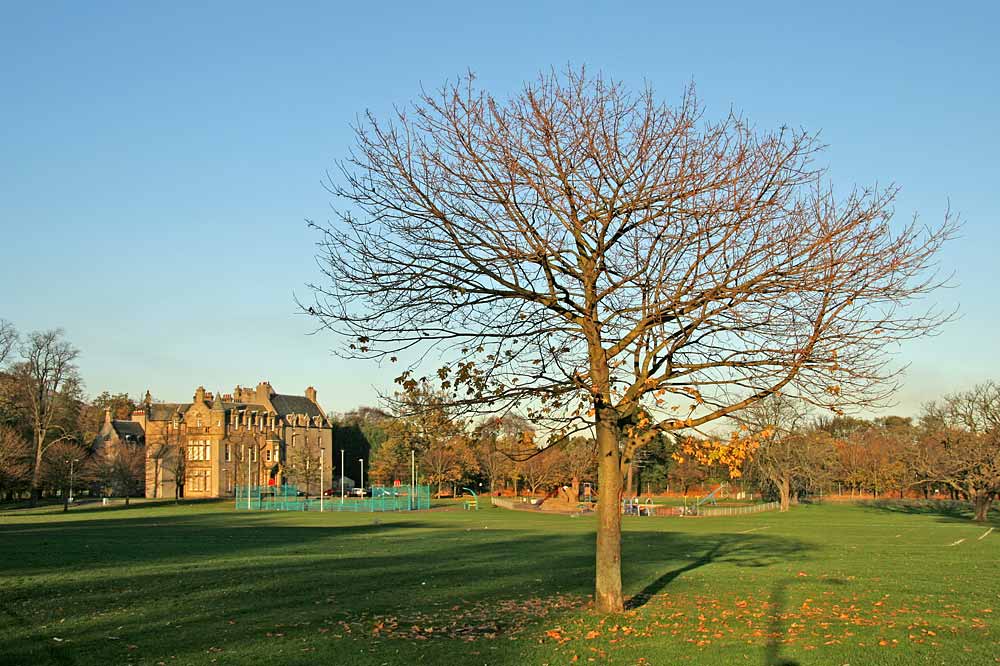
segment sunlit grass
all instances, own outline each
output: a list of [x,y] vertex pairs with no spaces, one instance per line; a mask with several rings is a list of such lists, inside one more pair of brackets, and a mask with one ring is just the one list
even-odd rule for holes
[[500,665],[585,663],[646,664],[990,664],[1000,652],[995,617],[1000,611],[1000,535],[959,516],[891,507],[801,506],[786,514],[769,513],[727,518],[627,518],[623,547],[624,575],[632,609],[622,616],[602,617],[590,611],[594,518],[487,509],[390,514],[240,513],[221,503],[159,504],[110,509],[7,511],[0,518],[0,664],[479,664]]

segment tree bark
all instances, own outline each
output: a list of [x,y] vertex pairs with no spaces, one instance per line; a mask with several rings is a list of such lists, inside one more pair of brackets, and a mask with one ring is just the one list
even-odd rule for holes
[[786,477],[779,480],[777,484],[780,496],[780,512],[786,512],[789,510],[790,502],[790,480]]
[[47,433],[43,431],[38,434],[36,425],[35,447],[34,460],[30,490],[30,507],[36,506],[40,498],[40,480],[42,459],[44,448],[43,443]]
[[596,557],[595,604],[598,611],[606,613],[622,612],[624,608],[621,577],[621,514],[619,508],[623,482],[617,433],[612,423],[598,416],[596,430],[599,455],[598,474],[598,520]]
[[988,520],[988,514],[993,501],[992,496],[986,493],[975,495],[974,502],[974,520],[978,522],[984,522]]

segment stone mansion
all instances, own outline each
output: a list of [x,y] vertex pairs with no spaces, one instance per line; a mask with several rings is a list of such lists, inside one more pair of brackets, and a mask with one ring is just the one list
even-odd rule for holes
[[107,420],[99,436],[109,446],[128,441],[144,443],[146,454],[146,474],[145,489],[147,497],[168,497],[209,498],[233,495],[235,485],[245,485],[248,474],[252,485],[280,485],[289,481],[315,493],[322,492],[317,471],[325,465],[327,487],[333,473],[332,426],[317,401],[316,389],[308,387],[302,396],[278,394],[266,380],[253,389],[237,386],[232,394],[214,395],[199,386],[190,403],[155,403],[148,390],[144,400],[132,414],[130,421]]

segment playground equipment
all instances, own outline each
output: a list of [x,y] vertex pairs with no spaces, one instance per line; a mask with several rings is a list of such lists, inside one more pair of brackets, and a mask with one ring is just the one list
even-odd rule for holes
[[700,498],[692,505],[688,506],[685,498],[685,507],[682,515],[698,515],[700,507],[707,504],[717,505],[717,496],[724,490],[729,487],[729,483],[722,483],[708,494]]
[[389,487],[373,486],[371,496],[364,498],[349,497],[342,500],[335,498],[306,497],[299,495],[298,488],[293,485],[276,486],[235,486],[235,506],[236,510],[277,511],[321,511],[376,512],[421,510],[430,508],[431,487],[426,485]]
[[478,495],[471,489],[463,486],[462,490],[469,492],[473,499],[464,501],[464,509],[474,511],[478,510]]
[[655,515],[655,506],[650,496],[644,503],[637,497],[631,499],[627,498],[623,499],[622,511],[623,515],[650,516]]

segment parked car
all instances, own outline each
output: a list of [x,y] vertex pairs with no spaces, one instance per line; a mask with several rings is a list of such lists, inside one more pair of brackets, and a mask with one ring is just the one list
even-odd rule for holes
[[350,493],[353,496],[362,497],[366,497],[369,493],[367,489],[362,487],[356,487],[351,490]]

